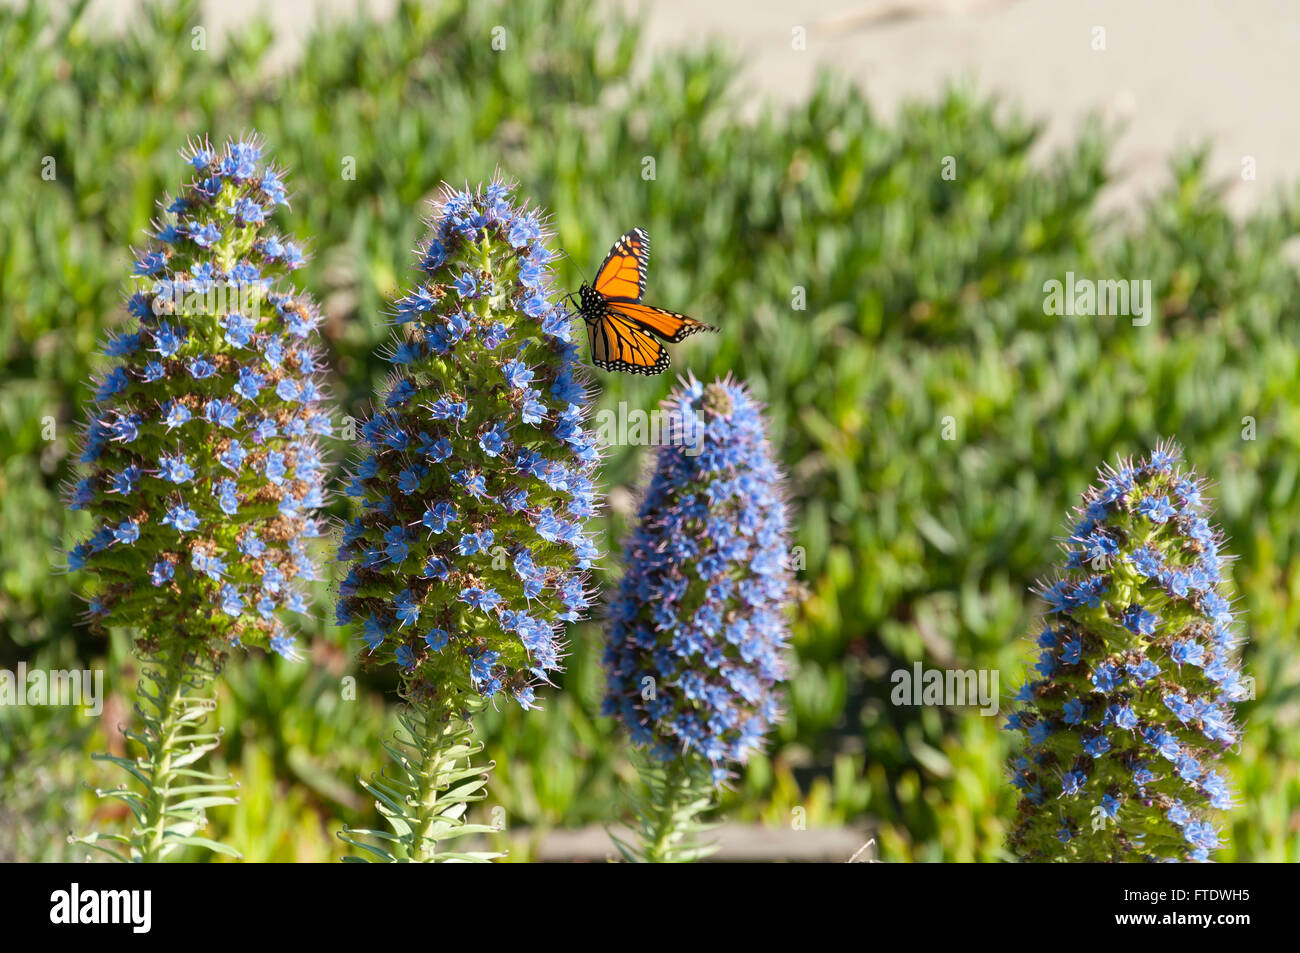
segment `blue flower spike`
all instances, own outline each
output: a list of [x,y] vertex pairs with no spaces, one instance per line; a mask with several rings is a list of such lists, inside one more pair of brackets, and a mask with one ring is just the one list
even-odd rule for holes
[[423,765],[365,785],[401,784],[397,794],[415,803],[412,816],[393,820],[406,839],[377,852],[362,832],[347,832],[347,839],[376,859],[485,859],[441,848],[440,841],[472,831],[473,825],[432,824],[430,817],[483,794],[447,783],[430,785],[428,777],[487,779],[482,768],[469,768],[473,714],[485,703],[537,706],[537,688],[562,666],[564,625],[583,617],[592,597],[586,577],[599,554],[585,525],[597,510],[595,478],[600,458],[594,433],[586,425],[589,409],[588,387],[567,314],[555,305],[549,232],[539,211],[511,203],[511,188],[498,181],[474,191],[447,190],[435,206],[430,237],[419,252],[417,282],[394,303],[396,334],[388,355],[394,373],[359,432],[364,448],[345,490],[361,511],[345,525],[337,557],[347,568],[338,594],[337,621],[362,629],[361,662],[367,666],[396,665],[407,710],[408,763]]
[[[287,204],[282,172],[263,161],[263,145],[253,136],[214,149],[205,139],[182,153],[195,176],[162,210],[146,247],[134,253],[128,309],[132,324],[107,342],[107,367],[97,383],[80,453],[85,475],[70,492],[70,506],[92,516],[93,532],[70,548],[68,566],[93,575],[89,620],[95,632],[110,626],[132,629],[158,691],[141,694],[148,757],[166,765],[164,739],[216,748],[210,736],[164,731],[177,716],[198,719],[210,699],[193,697],[219,670],[231,648],[256,645],[293,660],[299,658],[282,616],[307,611],[303,588],[318,576],[307,546],[320,532],[324,463],[317,439],[331,432],[319,371],[316,306],[288,280],[303,259],[299,246],[270,223],[277,206]],[[150,822],[109,848],[142,860],[159,860],[180,845],[167,831],[190,829],[192,812],[167,808],[165,772],[150,777],[155,788],[143,801],[135,791],[119,795],[144,810]]]
[[1066,541],[1066,569],[1059,579],[1041,587],[1048,607],[1035,670],[1039,676],[1022,687],[1009,728],[1025,733],[1027,745],[1011,764],[1012,782],[1022,795],[1009,845],[1019,858],[1030,861],[1207,861],[1224,842],[1216,815],[1235,806],[1229,780],[1219,765],[1222,754],[1240,741],[1233,706],[1250,696],[1250,681],[1242,675],[1234,613],[1224,592],[1227,587],[1221,537],[1208,519],[1203,480],[1179,470],[1181,451],[1166,441],[1141,462],[1124,461],[1101,472],[1101,482],[1085,493]]
[[711,807],[715,788],[764,747],[767,733],[782,718],[777,689],[787,676],[789,610],[796,589],[790,566],[789,518],[783,476],[767,440],[761,408],[743,385],[727,378],[705,385],[690,375],[663,406],[670,424],[670,441],[658,451],[656,467],[624,551],[625,574],[610,610],[604,659],[608,678],[604,713],[616,717],[639,748],[637,765],[649,793],[638,806],[640,845],[618,844],[627,859],[654,862],[696,860],[710,849],[699,842],[697,816]]

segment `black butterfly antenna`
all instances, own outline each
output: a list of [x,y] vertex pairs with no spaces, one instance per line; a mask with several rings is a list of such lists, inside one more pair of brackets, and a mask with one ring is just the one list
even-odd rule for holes
[[[570,292],[561,299],[573,306],[575,311],[580,310],[581,303],[577,292]],[[573,262],[577,266],[584,285],[591,285],[585,272],[569,254],[564,249],[559,252],[561,257],[566,258]]]

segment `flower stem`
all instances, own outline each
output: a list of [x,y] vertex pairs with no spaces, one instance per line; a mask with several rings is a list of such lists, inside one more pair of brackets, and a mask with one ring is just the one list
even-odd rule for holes
[[102,851],[119,860],[151,863],[161,861],[178,848],[196,846],[237,858],[236,850],[198,835],[206,826],[205,808],[235,804],[235,786],[226,778],[204,773],[197,766],[206,755],[219,746],[220,732],[196,731],[215,707],[215,700],[208,691],[217,669],[179,643],[157,647],[145,659],[135,710],[139,727],[124,731],[124,737],[143,748],[143,756],[133,759],[98,753],[91,757],[116,764],[134,779],[137,785],[96,790],[98,797],[119,799],[130,808],[137,825],[128,833],[95,833],[72,840]]
[[674,844],[681,839],[681,832],[677,830],[676,821],[682,797],[685,793],[685,774],[683,762],[679,759],[672,761],[665,773],[665,778],[661,793],[661,801],[656,807],[653,838],[646,851],[646,861],[652,863],[669,862]]
[[448,825],[442,814],[446,806],[439,798],[439,794],[448,787],[450,773],[455,766],[457,718],[452,706],[444,696],[426,707],[419,715],[423,728],[422,736],[417,737],[420,747],[420,759],[417,770],[418,785],[416,798],[417,810],[413,860],[420,862],[436,861],[438,836]]
[[716,850],[716,845],[701,840],[700,835],[710,828],[698,819],[714,806],[715,790],[709,765],[700,759],[686,755],[675,758],[665,764],[639,752],[633,759],[646,789],[644,797],[634,799],[634,807],[638,815],[640,848],[634,851],[616,838],[616,843],[627,859],[649,863],[679,863],[699,860]]
[[393,832],[346,829],[340,835],[344,841],[383,862],[482,862],[501,856],[494,852],[456,849],[451,842],[468,834],[488,835],[495,831],[491,826],[465,823],[469,804],[485,797],[485,788],[492,763],[476,766],[473,759],[483,746],[472,738],[472,716],[481,703],[477,696],[450,688],[432,696],[407,697],[408,704],[398,715],[402,729],[385,746],[393,764],[380,776],[361,781],[363,788],[376,797],[376,805]]
[[185,698],[185,665],[181,650],[175,649],[162,653],[158,661],[161,667],[157,674],[158,727],[154,745],[150,746],[147,774],[152,781],[149,789],[142,828],[141,861],[148,863],[162,860],[167,822],[167,791],[173,779],[172,764],[181,723],[181,715]]

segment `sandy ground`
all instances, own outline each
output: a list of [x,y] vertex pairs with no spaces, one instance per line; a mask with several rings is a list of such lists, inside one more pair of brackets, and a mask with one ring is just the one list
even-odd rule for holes
[[[1118,182],[1107,192],[1107,207],[1132,207],[1167,177],[1167,159],[1176,150],[1202,142],[1213,143],[1212,171],[1232,181],[1229,202],[1239,211],[1269,200],[1279,187],[1300,181],[1300,124],[1295,123],[1294,90],[1300,86],[1300,4],[1292,0],[808,0],[797,2],[723,0],[605,0],[641,8],[646,15],[648,50],[720,40],[748,62],[742,87],[749,93],[797,106],[810,89],[818,68],[829,64],[861,84],[876,107],[889,116],[905,98],[933,98],[950,80],[966,80],[1047,123],[1044,154],[1074,136],[1083,117],[1093,112],[1127,124],[1113,157]],[[210,30],[217,33],[261,8],[283,37],[277,56],[290,58],[315,16],[341,16],[361,2],[379,12],[393,9],[391,0],[207,0],[205,8]],[[136,0],[97,0],[96,10],[117,19],[137,5]],[[1253,160],[1256,179],[1243,179],[1243,160]]]

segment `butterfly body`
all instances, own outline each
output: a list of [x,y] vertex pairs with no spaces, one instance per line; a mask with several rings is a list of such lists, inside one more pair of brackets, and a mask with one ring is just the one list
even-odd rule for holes
[[644,229],[635,228],[623,235],[609,253],[591,285],[584,283],[577,293],[578,311],[588,329],[593,363],[604,370],[643,374],[659,374],[670,366],[670,357],[661,342],[677,343],[694,332],[718,330],[688,316],[643,304],[650,241]]

